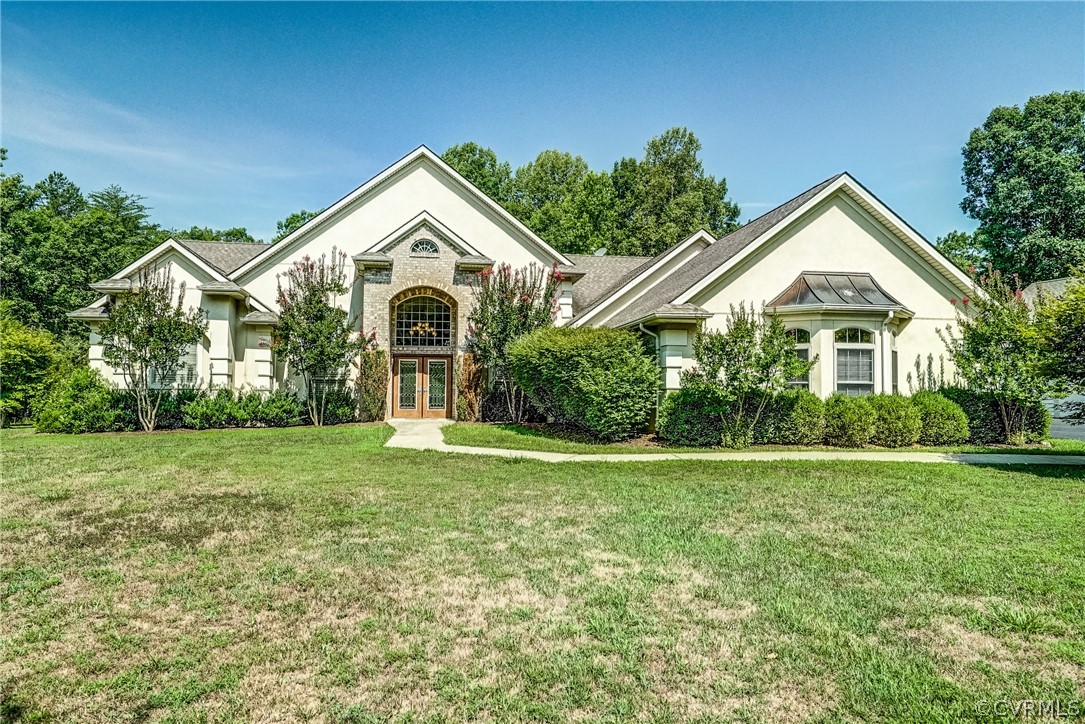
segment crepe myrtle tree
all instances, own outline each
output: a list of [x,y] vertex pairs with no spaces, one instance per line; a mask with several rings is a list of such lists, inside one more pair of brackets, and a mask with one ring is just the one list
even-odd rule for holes
[[481,363],[486,370],[488,391],[498,384],[502,389],[510,422],[521,422],[524,418],[527,406],[525,393],[514,384],[509,368],[507,346],[525,333],[554,324],[557,310],[557,292],[562,278],[556,268],[547,269],[533,263],[528,266],[514,270],[507,264],[500,265],[495,269],[487,269],[477,275],[471,284],[474,304],[468,318],[467,348],[475,361]]
[[721,419],[723,443],[733,447],[747,447],[770,399],[787,389],[789,380],[806,375],[817,361],[817,357],[805,362],[797,355],[793,338],[789,336],[779,319],[742,302],[738,307],[731,305],[726,329],[722,331],[702,331],[697,335],[694,345],[694,358],[705,379],[719,390],[721,403],[717,412]]
[[984,274],[978,274],[972,268],[974,292],[970,297],[948,300],[958,307],[956,331],[951,324],[939,332],[960,377],[968,388],[988,393],[995,400],[1007,444],[1016,445],[1025,443],[1025,424],[1028,411],[1045,398],[1065,394],[1065,380],[1048,375],[1048,360],[1036,315],[1024,299],[1017,273],[1005,277],[989,263]]
[[144,431],[154,431],[161,399],[169,393],[169,382],[184,365],[182,359],[189,349],[200,342],[207,331],[208,323],[202,310],[184,307],[185,283],[176,284],[168,264],[161,268],[149,266],[141,270],[131,290],[118,294],[99,333],[102,338],[104,360],[122,373],[129,394],[134,400],[139,424]]
[[288,366],[291,371],[301,377],[306,391],[306,402],[311,419],[316,427],[323,424],[329,386],[320,383],[329,379],[342,380],[348,367],[364,349],[375,343],[375,336],[359,337],[353,334],[353,322],[346,311],[335,304],[336,297],[347,293],[347,255],[333,248],[330,259],[324,254],[318,260],[307,256],[294,262],[291,268],[277,276],[278,283],[277,300],[280,309],[279,318],[273,337],[273,350]]

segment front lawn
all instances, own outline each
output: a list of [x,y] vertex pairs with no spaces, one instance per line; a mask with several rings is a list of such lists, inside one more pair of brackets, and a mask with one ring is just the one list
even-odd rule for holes
[[1085,479],[1070,467],[1003,468],[940,464],[671,462],[562,464],[382,448],[391,430],[376,426],[73,436],[0,433],[0,552],[1,718],[16,720],[522,720],[785,721],[804,720],[958,721],[972,719],[979,700],[1085,699]]
[[[644,436],[625,443],[604,443],[593,441],[587,436],[557,426],[537,424],[533,425],[458,423],[443,428],[445,442],[453,445],[576,454],[690,452],[704,451],[704,448],[686,448],[663,445],[653,436]],[[1068,439],[1052,439],[1049,446],[1018,447],[963,445],[943,447],[928,447],[892,448],[894,452],[996,453],[1085,455],[1085,441]],[[773,445],[749,447],[745,451],[842,450],[834,447],[793,447]],[[869,447],[868,450],[891,450],[887,448]],[[728,448],[715,448],[726,453]]]

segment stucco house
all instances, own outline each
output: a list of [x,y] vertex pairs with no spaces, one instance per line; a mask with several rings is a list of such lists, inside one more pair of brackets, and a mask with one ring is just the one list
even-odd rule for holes
[[452,416],[455,406],[454,367],[463,350],[473,275],[494,264],[538,264],[561,271],[557,325],[602,325],[632,329],[645,335],[656,350],[662,392],[678,388],[680,371],[692,367],[691,344],[697,328],[724,328],[732,303],[763,304],[789,327],[803,354],[820,356],[808,379],[793,381],[820,395],[908,391],[904,376],[918,358],[945,353],[936,331],[955,320],[954,300],[971,293],[970,280],[918,233],[847,173],[835,175],[720,239],[699,231],[654,258],[560,254],[424,146],[379,173],[275,245],[169,240],[112,277],[91,286],[102,295],[95,303],[69,314],[90,326],[90,363],[118,385],[124,380],[104,362],[98,329],[116,295],[129,288],[141,267],[169,263],[175,280],[187,284],[186,304],[203,308],[210,323],[206,337],[188,356],[182,380],[164,382],[271,390],[288,382],[290,374],[272,353],[277,275],[303,256],[317,257],[338,248],[352,257],[355,268],[350,292],[337,301],[355,320],[359,334],[375,330],[380,347],[390,352],[392,378],[387,409],[395,416]]

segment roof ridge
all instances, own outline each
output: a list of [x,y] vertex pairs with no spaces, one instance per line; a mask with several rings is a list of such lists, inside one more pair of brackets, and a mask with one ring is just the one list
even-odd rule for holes
[[250,241],[220,240],[216,239],[214,240],[196,239],[185,237],[175,237],[173,239],[179,242],[192,242],[203,243],[224,244],[245,245],[266,246],[270,246],[270,243],[262,241]]
[[739,226],[738,228],[718,238],[717,241],[721,241],[731,236],[766,217],[771,215],[799,198],[824,187],[848,173],[845,171],[840,172],[781,203],[771,209]]

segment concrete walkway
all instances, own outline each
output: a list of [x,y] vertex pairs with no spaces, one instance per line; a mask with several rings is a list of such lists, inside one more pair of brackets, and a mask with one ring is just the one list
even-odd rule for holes
[[574,454],[450,445],[444,442],[442,427],[451,424],[452,420],[415,420],[393,419],[389,422],[396,432],[385,446],[390,447],[464,454],[533,459],[549,462],[639,462],[685,460],[742,461],[811,460],[858,460],[888,462],[954,463],[985,465],[1062,465],[1085,466],[1085,455],[1012,454],[858,451],[672,452],[633,454]]

